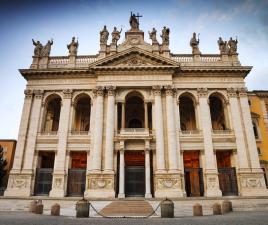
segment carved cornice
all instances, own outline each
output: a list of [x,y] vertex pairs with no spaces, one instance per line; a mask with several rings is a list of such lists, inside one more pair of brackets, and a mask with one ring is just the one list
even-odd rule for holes
[[66,99],[70,99],[72,96],[73,90],[69,89],[65,89],[67,90],[63,90],[63,97]]
[[33,92],[36,99],[42,99],[44,92],[43,90],[34,90]]
[[33,96],[33,91],[31,90],[26,90],[28,89],[24,90],[25,98],[26,99],[31,99]]
[[208,92],[207,88],[197,88],[197,93],[198,97],[207,97]]

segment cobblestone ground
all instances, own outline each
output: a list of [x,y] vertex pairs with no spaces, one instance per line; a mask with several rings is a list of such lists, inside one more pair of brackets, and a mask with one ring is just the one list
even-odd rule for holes
[[139,219],[117,218],[112,219],[98,218],[81,218],[77,219],[72,217],[67,217],[63,216],[57,217],[42,215],[38,215],[32,214],[25,212],[0,212],[0,225],[122,225],[126,224],[131,225],[153,225],[151,224],[160,225],[172,225],[176,224],[183,225],[268,225],[268,212],[233,212],[225,215],[217,216],[190,217],[177,218],[171,219],[151,218],[147,219]]

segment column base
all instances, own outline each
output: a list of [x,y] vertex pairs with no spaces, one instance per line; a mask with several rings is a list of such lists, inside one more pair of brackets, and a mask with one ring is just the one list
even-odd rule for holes
[[173,174],[167,173],[163,174],[155,174],[154,178],[155,184],[155,197],[158,198],[168,198],[183,197],[183,189],[182,174],[176,173]]
[[63,171],[63,173],[59,174],[54,173],[53,176],[52,188],[49,194],[49,197],[64,197],[65,195],[65,188],[63,187],[65,187],[64,183],[65,185],[66,176]]
[[115,196],[114,183],[114,174],[108,174],[92,172],[92,170],[88,175],[87,173],[86,184],[86,189],[84,195],[85,198],[99,198],[103,199],[108,198],[114,198]]
[[12,172],[11,173],[9,176],[8,185],[6,191],[4,192],[4,196],[17,197],[27,197],[31,196],[33,174],[18,174],[16,173],[12,174]]
[[214,174],[208,173],[210,174],[205,174],[205,181],[206,187],[204,196],[205,195],[207,197],[217,197],[222,196],[222,193],[219,187],[219,183],[218,174]]
[[150,193],[146,193],[145,196],[145,198],[152,198],[152,194]]
[[123,193],[120,194],[119,192],[118,197],[119,198],[125,198],[125,194]]
[[263,173],[262,172],[260,173],[242,173],[238,174],[239,179],[239,183],[240,189],[239,191],[241,196],[268,196],[268,190],[266,187],[266,186]]

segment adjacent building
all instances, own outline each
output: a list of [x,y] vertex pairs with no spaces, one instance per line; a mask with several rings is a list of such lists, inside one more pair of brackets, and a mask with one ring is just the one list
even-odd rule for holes
[[228,42],[218,39],[220,54],[202,54],[199,49],[199,41],[194,33],[190,43],[192,54],[173,54],[169,48],[169,28],[163,27],[161,44],[157,38],[157,32],[154,28],[150,33],[151,44],[144,41],[144,33],[139,27],[138,17],[133,14],[130,18],[130,30],[126,31],[124,40],[119,44],[121,32],[114,28],[111,43],[107,45],[109,34],[106,25],[100,33],[100,51],[97,55],[77,56],[78,43],[74,37],[68,46],[69,56],[50,56],[50,51],[53,41],[48,41],[46,45],[33,41],[35,47],[33,61],[29,69],[21,69],[20,72],[27,82],[18,140],[13,167],[10,174],[6,196],[50,195],[50,197],[83,196],[87,198],[102,198],[140,196],[147,198],[160,197],[205,196],[209,197],[231,195],[250,196],[268,196],[264,176],[259,161],[246,89],[244,80],[253,67],[240,65],[237,52],[237,40],[230,39]]

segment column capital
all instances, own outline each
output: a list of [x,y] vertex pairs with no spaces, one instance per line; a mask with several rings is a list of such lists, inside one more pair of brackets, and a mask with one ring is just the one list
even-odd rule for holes
[[43,90],[35,90],[33,91],[35,98],[40,99],[42,99],[44,92]]
[[165,87],[164,85],[165,92],[167,96],[173,96],[175,94],[175,90],[176,90],[173,85],[166,85]]
[[237,89],[235,88],[227,88],[227,93],[228,97],[237,97]]
[[162,86],[158,85],[154,85],[153,87],[152,85],[153,94],[156,96],[161,96],[161,94]]
[[239,97],[247,97],[247,88],[238,88],[238,91]]
[[208,92],[207,88],[197,88],[197,93],[198,97],[207,97]]
[[33,94],[33,91],[28,89],[26,89],[25,91],[24,89],[25,99],[27,99],[32,98]]
[[94,90],[93,88],[93,92],[95,96],[103,96],[104,92],[104,87],[102,86],[97,86]]
[[108,96],[115,96],[115,94],[116,86],[110,85],[111,86],[106,86],[106,89],[108,93]]
[[63,93],[63,98],[66,99],[70,99],[72,96],[73,90],[70,89],[66,89],[62,91]]

